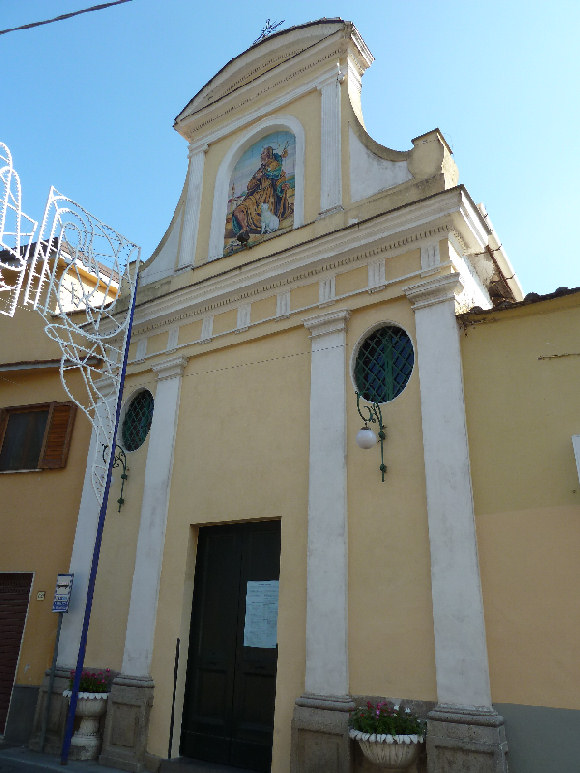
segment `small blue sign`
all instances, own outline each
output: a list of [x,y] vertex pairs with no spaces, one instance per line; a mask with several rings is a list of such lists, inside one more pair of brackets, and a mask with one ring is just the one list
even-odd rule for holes
[[57,582],[53,604],[52,611],[61,613],[62,612],[67,613],[69,610],[69,605],[73,582],[74,574],[57,574]]

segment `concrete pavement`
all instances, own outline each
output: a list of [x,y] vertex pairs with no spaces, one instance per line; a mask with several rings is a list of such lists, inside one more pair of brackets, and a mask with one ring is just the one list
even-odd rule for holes
[[42,770],[72,773],[120,773],[117,769],[99,765],[96,761],[75,761],[69,760],[66,766],[60,765],[60,758],[52,755],[42,754],[32,751],[25,747],[11,745],[0,740],[0,773],[38,773]]

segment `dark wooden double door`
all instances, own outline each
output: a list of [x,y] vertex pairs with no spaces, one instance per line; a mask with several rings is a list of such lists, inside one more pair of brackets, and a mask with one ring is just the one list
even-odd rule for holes
[[185,756],[266,773],[270,770],[271,762],[277,657],[274,615],[277,615],[277,583],[279,576],[280,542],[280,522],[274,521],[201,528],[198,542],[180,754]]

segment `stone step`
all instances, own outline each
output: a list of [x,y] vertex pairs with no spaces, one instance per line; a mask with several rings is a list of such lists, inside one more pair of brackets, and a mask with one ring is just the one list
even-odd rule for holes
[[170,760],[162,760],[158,773],[256,773],[255,771],[219,764],[202,761],[184,757],[181,757]]

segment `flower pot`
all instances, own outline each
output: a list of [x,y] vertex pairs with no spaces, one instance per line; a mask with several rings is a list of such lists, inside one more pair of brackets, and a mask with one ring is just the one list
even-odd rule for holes
[[[80,724],[71,739],[71,750],[74,746],[74,758],[81,760],[92,760],[97,759],[100,747],[101,740],[99,731],[100,719],[106,712],[108,693],[79,692],[77,702],[75,717],[80,718]],[[64,690],[63,697],[70,699],[72,694],[71,690]]]
[[423,736],[415,735],[400,735],[370,734],[351,729],[348,736],[357,741],[364,755],[370,762],[387,770],[404,772],[418,757],[419,745],[424,740]]

